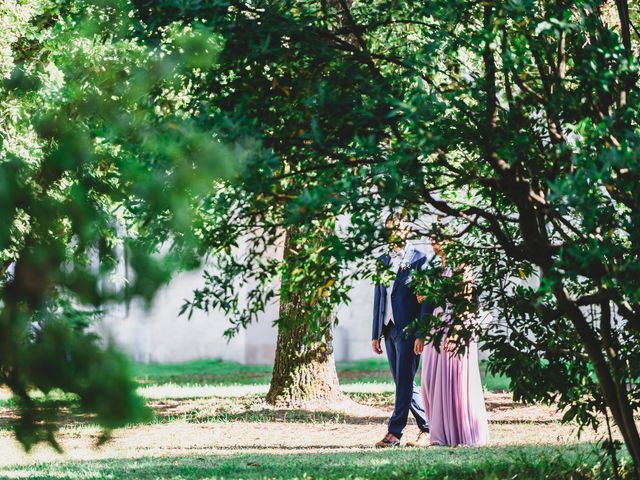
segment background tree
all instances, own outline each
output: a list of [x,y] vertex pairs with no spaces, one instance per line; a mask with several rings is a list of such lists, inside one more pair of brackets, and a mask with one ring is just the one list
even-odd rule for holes
[[[543,2],[529,4],[526,10],[500,4],[468,5],[477,20],[463,23],[464,36],[433,28],[431,49],[447,53],[446,46],[454,44],[461,69],[434,76],[447,56],[421,64],[431,81],[413,95],[405,112],[417,121],[407,121],[406,138],[424,142],[420,154],[427,156],[429,173],[415,189],[416,201],[454,220],[439,236],[459,240],[448,249],[463,263],[475,266],[488,304],[496,308],[504,329],[494,327],[485,334],[494,367],[512,376],[515,398],[558,402],[566,410],[565,419],[577,419],[581,425],[596,425],[600,420],[595,414],[608,408],[623,437],[637,468],[640,464],[638,431],[632,415],[638,407],[638,361],[637,288],[631,280],[638,268],[635,234],[638,207],[637,174],[637,37],[632,43],[625,3],[577,2],[554,4]],[[448,183],[460,187],[455,191],[441,188]],[[524,285],[518,277],[530,280]]]
[[[449,241],[447,249],[453,260],[473,266],[482,298],[496,313],[496,322],[480,334],[492,351],[491,368],[510,375],[517,400],[555,402],[566,410],[565,420],[574,419],[584,426],[600,423],[599,412],[611,413],[637,468],[640,464],[640,443],[632,413],[638,409],[638,290],[637,286],[638,144],[637,28],[631,23],[637,14],[625,1],[605,2],[592,0],[503,2],[455,1],[380,1],[356,3],[340,12],[324,2],[232,2],[228,9],[215,2],[184,8],[179,13],[186,22],[193,18],[221,19],[220,29],[236,33],[227,37],[223,55],[236,67],[227,70],[231,105],[217,104],[213,109],[230,139],[257,138],[250,175],[239,180],[251,195],[240,198],[228,195],[216,206],[254,214],[227,221],[227,231],[259,234],[258,245],[272,244],[280,226],[348,212],[350,225],[329,240],[319,254],[338,272],[325,300],[329,303],[344,298],[348,264],[364,275],[366,268],[358,260],[366,257],[379,240],[374,224],[383,206],[406,209],[418,216],[437,214],[440,221],[424,230]],[[244,262],[222,261],[223,278],[234,272],[263,280],[263,295],[250,296],[250,311],[260,308],[273,290],[271,273],[280,263],[260,263],[258,249]],[[196,306],[213,304],[239,308],[232,294],[209,287],[196,293]],[[265,224],[260,214],[271,211],[273,201],[285,204],[287,216]],[[300,291],[313,292],[313,277],[300,276]],[[348,14],[348,23],[332,29],[337,14]],[[289,153],[296,153],[296,168],[283,169]],[[246,312],[237,318],[241,326],[253,317]],[[219,237],[221,247],[233,244]]]
[[[354,169],[372,160],[355,160],[354,151],[373,142],[379,116],[386,114],[386,110],[370,112],[381,87],[370,80],[372,73],[368,67],[351,63],[348,52],[337,55],[334,47],[299,28],[317,22],[319,5],[300,3],[293,8],[293,19],[286,18],[293,4],[270,5],[263,18],[250,5],[211,3],[177,9],[172,3],[139,3],[144,24],[155,25],[164,13],[163,24],[178,19],[186,25],[202,20],[224,38],[225,47],[220,56],[218,67],[201,86],[201,103],[208,111],[199,120],[221,132],[226,143],[236,143],[250,152],[243,175],[228,183],[202,210],[202,233],[217,266],[205,275],[205,285],[184,308],[223,308],[234,325],[226,334],[231,335],[254,320],[267,303],[279,296],[278,340],[273,378],[267,398],[271,403],[293,405],[312,402],[330,406],[344,399],[338,387],[332,353],[331,330],[335,320],[335,305],[346,300],[347,282],[333,251],[342,243],[335,219],[344,212],[345,194],[352,190],[350,175],[334,170],[332,164],[351,164]],[[353,35],[344,33],[345,15],[335,4],[326,6],[325,27],[353,45]],[[353,141],[360,136],[363,146],[354,148]],[[364,123],[358,117],[361,111],[368,115]],[[330,177],[321,171],[330,165]],[[239,296],[242,287],[250,293]]]
[[[192,219],[198,199],[212,191],[213,179],[230,171],[229,157],[210,132],[201,130],[188,119],[192,115],[181,107],[185,93],[180,76],[210,67],[219,45],[207,30],[167,31],[158,49],[149,49],[133,37],[128,18],[131,8],[127,2],[34,1],[2,3],[1,62],[1,96],[0,205],[3,220],[0,233],[0,383],[8,386],[17,398],[21,414],[15,425],[16,437],[27,447],[43,439],[55,444],[56,404],[47,400],[40,402],[31,395],[37,390],[47,393],[56,388],[78,395],[78,409],[96,415],[96,420],[107,432],[112,428],[147,417],[149,413],[137,395],[124,356],[86,330],[89,322],[112,302],[139,296],[148,301],[175,269],[198,266]],[[128,256],[131,272],[125,294],[113,281],[123,255]],[[167,239],[180,247],[167,248]]]

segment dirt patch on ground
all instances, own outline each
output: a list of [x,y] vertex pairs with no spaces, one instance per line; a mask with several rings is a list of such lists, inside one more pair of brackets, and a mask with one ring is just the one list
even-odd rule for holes
[[[22,464],[58,460],[82,460],[116,458],[136,458],[152,456],[175,456],[193,454],[276,453],[304,453],[371,449],[374,442],[380,439],[386,430],[385,418],[376,423],[316,423],[282,422],[276,419],[262,422],[248,422],[244,421],[195,423],[178,421],[163,424],[147,425],[121,429],[115,432],[112,441],[100,448],[94,447],[100,433],[96,428],[65,428],[60,431],[58,437],[65,453],[58,455],[51,448],[41,445],[36,447],[31,454],[25,454],[9,433],[5,431],[0,433],[0,465]],[[491,445],[544,444],[563,444],[578,441],[574,428],[557,424],[495,424],[491,423]],[[414,425],[407,428],[406,437],[410,438],[418,434]],[[581,437],[581,441],[594,440],[597,434],[591,432]]]
[[[87,423],[88,417],[74,417],[69,413],[58,437],[65,451],[61,456],[45,445],[37,446],[31,454],[25,454],[7,429],[0,431],[0,465],[5,465],[71,459],[139,458],[145,456],[165,456],[189,454],[228,454],[242,452],[280,453],[337,451],[367,449],[385,433],[387,420],[392,408],[393,397],[389,394],[355,394],[351,397],[359,403],[350,402],[340,411],[274,409],[265,404],[263,397],[259,395],[236,398],[166,399],[149,402],[157,414],[156,423],[117,430],[108,444],[100,448],[94,447],[100,435],[99,429]],[[490,394],[486,396],[490,425],[492,445],[536,444],[558,444],[594,440],[605,433],[586,432],[578,439],[576,427],[559,424],[559,415],[551,408],[543,406],[524,406],[513,402],[508,394]],[[8,423],[16,413],[10,409],[0,409],[0,419]],[[411,438],[418,432],[412,419],[405,438]]]
[[[215,422],[242,422],[337,423],[360,425],[369,424],[377,425],[385,422],[393,408],[393,395],[388,393],[374,393],[372,394],[351,394],[349,400],[341,405],[333,405],[331,409],[319,407],[294,409],[280,409],[268,406],[261,395],[251,395],[236,398],[222,397],[215,397],[188,399],[171,399],[149,400],[148,405],[154,410],[156,423],[179,421],[190,423]],[[546,424],[560,421],[561,415],[554,408],[540,405],[528,406],[513,402],[509,393],[488,393],[485,397],[490,423],[535,423]],[[60,426],[71,427],[92,422],[92,416],[75,412],[72,407],[61,406],[59,421]],[[17,411],[12,408],[0,408],[0,429],[9,429],[17,417]]]
[[[306,422],[336,422],[362,424],[367,423],[378,423],[387,419],[393,408],[393,395],[385,393],[377,394],[350,394],[353,403],[328,411],[321,409],[275,409],[266,404],[262,396],[253,396],[241,398],[214,398],[185,400],[158,400],[150,402],[158,418],[167,420],[178,419],[189,421],[253,421]],[[541,405],[524,405],[513,401],[509,393],[488,393],[485,398],[489,418],[492,423],[547,423],[558,422],[562,416],[552,407]]]

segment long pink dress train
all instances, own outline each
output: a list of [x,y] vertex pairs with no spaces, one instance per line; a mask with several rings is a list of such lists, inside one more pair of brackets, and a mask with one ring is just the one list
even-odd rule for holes
[[[432,344],[425,344],[422,355],[422,391],[425,409],[430,426],[430,444],[451,446],[462,445],[482,445],[488,443],[488,423],[479,368],[477,342],[471,342],[462,356],[445,350],[444,341],[439,353]],[[440,314],[448,315],[439,307],[434,311],[434,315]]]

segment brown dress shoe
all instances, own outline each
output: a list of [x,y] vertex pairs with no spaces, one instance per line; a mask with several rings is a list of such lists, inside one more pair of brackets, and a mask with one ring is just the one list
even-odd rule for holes
[[400,446],[400,439],[399,439],[389,432],[383,439],[375,444],[376,449],[377,448],[383,448],[396,447]]
[[420,432],[415,440],[406,442],[406,446],[411,447],[427,447],[429,446],[428,437],[428,433],[426,432],[420,431]]

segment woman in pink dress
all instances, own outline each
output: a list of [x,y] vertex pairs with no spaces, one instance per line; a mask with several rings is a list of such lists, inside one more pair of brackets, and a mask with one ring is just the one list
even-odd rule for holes
[[[488,438],[488,423],[479,368],[477,343],[471,340],[461,354],[455,353],[455,344],[450,336],[445,335],[438,351],[433,344],[425,344],[424,340],[416,339],[415,352],[422,355],[422,391],[426,413],[430,426],[430,444],[445,446],[467,445],[471,446],[487,444]],[[449,308],[436,307],[432,315],[441,315],[445,323],[450,316]],[[434,243],[434,250],[441,258],[444,267],[445,262],[443,253],[438,245]],[[447,267],[442,275],[451,276],[453,271]]]

